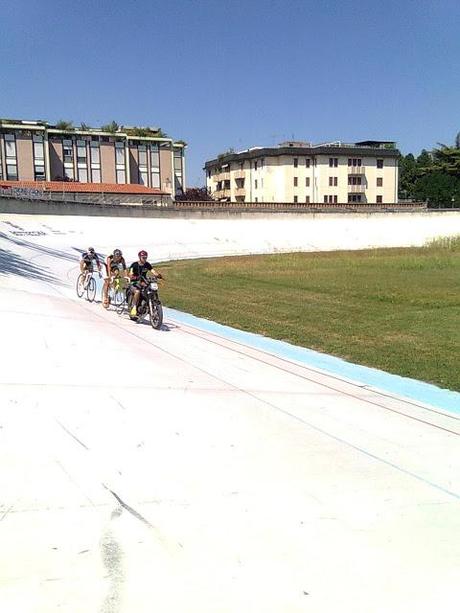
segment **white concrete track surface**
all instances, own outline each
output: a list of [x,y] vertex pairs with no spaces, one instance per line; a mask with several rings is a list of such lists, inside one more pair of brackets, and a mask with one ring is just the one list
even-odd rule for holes
[[78,268],[78,251],[92,244],[103,251],[119,246],[132,257],[141,246],[162,258],[179,251],[177,236],[183,237],[183,255],[187,252],[186,231],[168,232],[154,220],[114,220],[34,217],[0,216],[0,323],[3,352],[0,382],[0,612],[41,613],[60,611],[76,613],[298,613],[429,613],[458,611],[460,584],[460,423],[458,416],[385,395],[180,324],[166,315],[164,330],[158,332],[75,297],[74,286]]

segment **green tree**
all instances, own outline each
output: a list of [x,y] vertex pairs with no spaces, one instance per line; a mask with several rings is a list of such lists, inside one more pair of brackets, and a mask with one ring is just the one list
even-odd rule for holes
[[422,150],[419,156],[417,157],[416,162],[416,166],[418,170],[422,170],[429,169],[433,164],[433,156],[427,150],[423,149]]
[[111,123],[101,126],[101,131],[108,132],[114,134],[118,131],[119,127],[118,123],[113,120]]
[[444,208],[456,207],[460,206],[460,178],[452,176],[446,173],[438,171],[429,172],[418,178],[414,190],[414,196],[416,200],[427,201],[429,205]]
[[408,155],[399,157],[399,197],[405,199],[414,197],[414,190],[417,177],[417,164],[413,154],[409,153]]
[[67,131],[72,131],[74,130],[73,121],[59,120],[56,125],[56,128],[60,130]]

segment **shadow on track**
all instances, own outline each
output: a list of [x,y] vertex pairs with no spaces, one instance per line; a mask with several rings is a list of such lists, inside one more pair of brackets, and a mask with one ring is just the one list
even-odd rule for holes
[[0,248],[0,276],[16,276],[28,279],[41,281],[58,285],[63,285],[57,278],[50,274],[42,267],[37,266],[32,262],[18,255],[11,251]]
[[[35,251],[38,253],[65,260],[74,262],[78,261],[78,257],[61,250],[54,249],[29,241],[22,239],[0,232],[0,238],[16,245],[22,247]],[[79,250],[73,247],[77,252],[81,253],[85,250]]]

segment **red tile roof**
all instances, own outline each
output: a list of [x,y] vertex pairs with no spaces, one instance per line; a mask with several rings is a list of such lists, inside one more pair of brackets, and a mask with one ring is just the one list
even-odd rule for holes
[[92,193],[138,194],[153,195],[167,195],[167,193],[155,188],[150,188],[143,185],[135,184],[88,183],[50,181],[52,182],[42,181],[0,181],[0,189],[9,188],[21,188],[34,189],[42,191],[55,192]]

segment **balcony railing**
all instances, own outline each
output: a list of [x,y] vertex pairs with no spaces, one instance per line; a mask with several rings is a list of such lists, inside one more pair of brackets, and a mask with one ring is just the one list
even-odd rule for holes
[[233,177],[235,180],[239,179],[243,179],[245,178],[245,174],[244,170],[239,169],[233,172]]
[[354,194],[357,193],[365,193],[366,186],[364,185],[366,184],[362,184],[360,185],[348,185],[348,193]]
[[365,173],[365,167],[363,166],[348,166],[348,174],[351,175],[364,175]]

